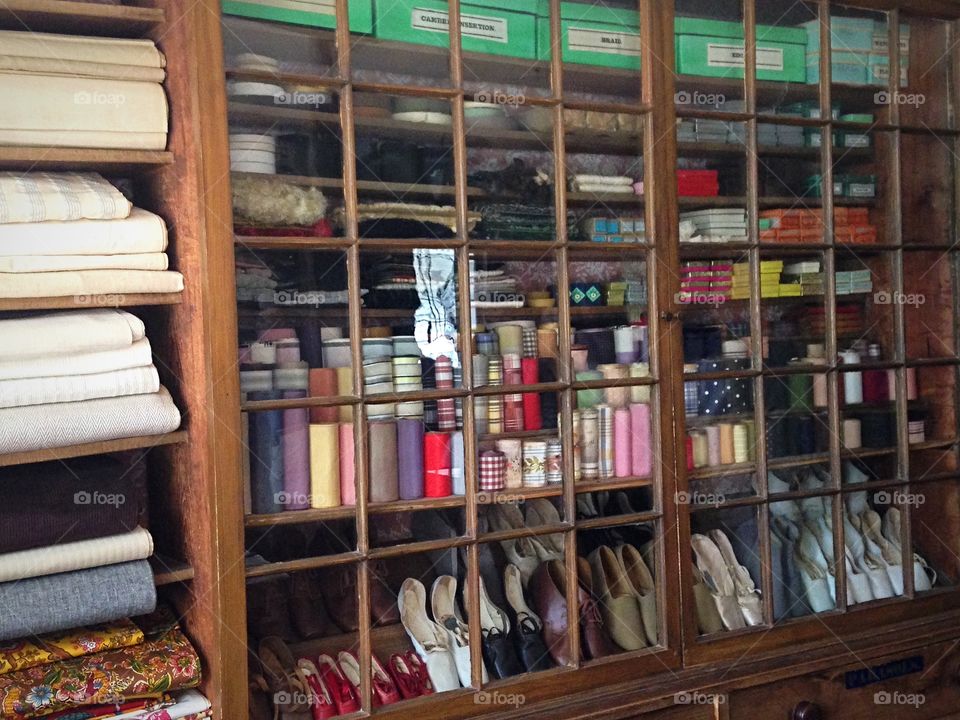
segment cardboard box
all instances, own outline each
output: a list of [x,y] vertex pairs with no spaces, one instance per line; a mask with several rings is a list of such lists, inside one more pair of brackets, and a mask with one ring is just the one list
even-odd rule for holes
[[[562,58],[565,63],[585,64],[636,70],[640,68],[641,50],[639,16],[635,11],[609,7],[601,3],[591,4],[564,1],[560,6]],[[538,9],[537,30],[538,59],[547,61],[551,57],[550,8],[548,0],[540,0]]]
[[[831,57],[831,73],[833,82],[856,85],[866,85],[870,60],[870,53],[832,52]],[[820,55],[819,51],[806,54],[806,83],[815,85],[820,79]]]
[[[740,79],[744,77],[745,57],[742,25],[738,23],[688,17],[678,17],[675,22],[676,67],[681,74]],[[806,75],[804,60],[806,52],[806,31],[798,28],[759,25],[756,29],[757,47],[756,56],[757,78],[761,80],[804,82]]]
[[[224,14],[324,28],[336,28],[335,0],[222,0],[222,9]],[[354,33],[371,34],[373,25],[372,0],[349,0],[348,8],[350,29]]]
[[[533,8],[524,12],[516,9],[517,3],[507,0],[472,0],[461,3],[461,27],[462,47],[464,51],[530,59],[536,58],[536,16]],[[449,26],[448,3],[436,0],[374,0],[374,34],[377,38],[449,48]]]

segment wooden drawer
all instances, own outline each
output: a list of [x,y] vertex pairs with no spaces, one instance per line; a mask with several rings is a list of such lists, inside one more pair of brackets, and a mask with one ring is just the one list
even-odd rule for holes
[[[791,720],[904,720],[937,720],[954,716],[960,706],[960,643],[950,642],[931,646],[915,652],[862,662],[853,661],[836,669],[734,692],[729,697],[729,720]],[[795,714],[795,709],[802,702],[811,703],[819,714]]]

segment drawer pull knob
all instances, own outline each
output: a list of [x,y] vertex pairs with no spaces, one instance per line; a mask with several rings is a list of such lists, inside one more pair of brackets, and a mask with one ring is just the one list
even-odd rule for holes
[[792,720],[822,720],[823,716],[819,706],[813,703],[806,701],[802,701],[796,705],[791,716]]

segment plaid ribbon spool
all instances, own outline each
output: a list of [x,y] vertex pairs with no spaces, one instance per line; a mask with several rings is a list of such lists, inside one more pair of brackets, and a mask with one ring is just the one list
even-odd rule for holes
[[534,327],[530,328],[525,327],[523,330],[522,341],[523,357],[532,358],[538,357],[539,348],[538,345],[538,337],[537,328]]
[[[454,398],[439,398],[437,402],[437,426],[442,431],[449,431],[456,430],[457,424],[456,404]],[[434,369],[435,379],[437,389],[452,389],[454,385],[454,375],[452,361],[447,356],[439,356],[436,360]]]
[[479,460],[479,490],[487,492],[503,490],[505,486],[506,460],[504,453],[494,450],[481,452]]

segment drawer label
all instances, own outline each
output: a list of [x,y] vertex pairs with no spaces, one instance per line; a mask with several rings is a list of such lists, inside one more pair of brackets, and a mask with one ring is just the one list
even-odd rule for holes
[[[461,13],[460,23],[462,36],[503,43],[507,43],[509,39],[507,20],[503,18],[471,15]],[[447,12],[420,8],[414,8],[412,12],[411,23],[412,28],[417,30],[449,34],[449,17]]]
[[924,671],[925,662],[922,654],[896,660],[869,668],[852,670],[845,673],[845,689],[852,689],[861,688],[876,683]]
[[641,46],[639,34],[622,32],[606,31],[570,26],[567,34],[568,48],[572,51],[598,52],[621,55],[640,55]]
[[[707,64],[711,67],[722,67],[745,68],[745,47],[741,44],[731,44],[709,43],[707,47]],[[756,47],[756,70],[783,72],[784,68],[784,57],[782,48]]]

